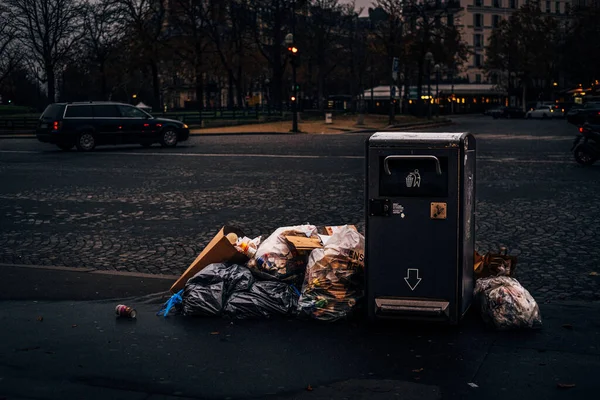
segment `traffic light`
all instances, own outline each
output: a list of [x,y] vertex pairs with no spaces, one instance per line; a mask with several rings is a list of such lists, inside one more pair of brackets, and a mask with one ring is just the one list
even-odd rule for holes
[[290,46],[289,45],[288,50],[292,55],[297,55],[298,51],[298,48],[294,46]]

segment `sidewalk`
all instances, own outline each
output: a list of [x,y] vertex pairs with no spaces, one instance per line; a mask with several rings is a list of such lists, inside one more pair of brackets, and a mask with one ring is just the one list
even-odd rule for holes
[[[459,327],[400,323],[371,325],[363,321],[328,324],[297,320],[233,321],[217,318],[156,317],[162,299],[150,296],[123,301],[138,310],[138,320],[121,320],[114,317],[114,308],[121,300],[73,301],[35,300],[35,292],[45,293],[44,286],[36,286],[28,300],[4,300],[0,312],[2,350],[0,354],[0,398],[12,399],[238,399],[261,398],[277,400],[372,399],[588,399],[595,398],[600,387],[597,374],[600,369],[600,303],[564,303],[540,304],[544,327],[538,332],[495,332],[486,330],[474,309]],[[68,278],[86,285],[87,279],[96,279],[93,274],[56,271],[56,283]],[[131,277],[112,276],[116,288],[135,284]],[[559,384],[576,385],[570,388],[559,388]],[[25,267],[13,274],[26,274]],[[163,280],[166,288],[172,281]]]
[[[301,133],[310,134],[335,134],[357,132],[372,132],[422,126],[426,126],[442,124],[448,124],[450,121],[444,118],[429,120],[417,118],[412,116],[396,116],[396,124],[389,126],[389,117],[385,115],[365,115],[363,124],[358,126],[358,116],[334,116],[332,124],[326,124],[324,120],[316,120],[300,121],[298,126]],[[200,128],[191,129],[191,134],[195,135],[212,134],[263,134],[267,133],[274,134],[289,134],[292,127],[292,121],[279,121],[266,123],[242,125],[226,127],[198,129]]]

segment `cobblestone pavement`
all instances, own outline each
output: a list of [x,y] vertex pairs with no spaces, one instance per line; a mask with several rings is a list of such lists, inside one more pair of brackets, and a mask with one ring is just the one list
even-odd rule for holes
[[[344,134],[332,136],[240,136],[196,137],[176,149],[125,147],[107,147],[90,154],[65,153],[33,140],[0,140],[0,263],[78,267],[160,274],[179,274],[186,268],[223,224],[240,225],[249,236],[267,235],[280,226],[309,222],[318,225],[353,223],[363,230],[364,141],[369,134]],[[574,299],[600,300],[600,249],[600,209],[597,205],[599,195],[600,165],[581,169],[572,160],[569,150],[575,129],[564,121],[495,120],[479,117],[456,118],[456,125],[437,130],[469,130],[478,136],[477,215],[477,237],[479,250],[483,251],[505,245],[519,258],[518,278],[540,300]]]

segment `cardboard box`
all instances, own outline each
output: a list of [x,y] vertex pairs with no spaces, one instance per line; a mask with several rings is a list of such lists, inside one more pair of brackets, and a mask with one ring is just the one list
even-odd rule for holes
[[176,293],[184,287],[188,280],[204,268],[213,263],[218,263],[229,262],[241,264],[245,264],[249,259],[243,254],[238,252],[227,236],[230,234],[236,234],[231,236],[234,244],[235,242],[234,237],[244,237],[243,232],[237,228],[230,226],[224,226],[215,236],[198,256],[176,282],[172,286],[170,290],[172,293]]
[[321,242],[321,239],[317,238],[310,238],[298,236],[285,236],[285,239],[294,246],[297,251],[311,251],[317,248],[322,248],[323,246]]

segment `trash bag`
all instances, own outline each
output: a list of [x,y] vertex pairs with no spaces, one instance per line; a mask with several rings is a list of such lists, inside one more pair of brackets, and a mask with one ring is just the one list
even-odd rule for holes
[[308,255],[302,252],[298,252],[285,238],[287,236],[297,236],[318,238],[316,225],[304,225],[278,228],[265,240],[259,246],[253,259],[250,260],[247,265],[258,278],[265,279],[278,280],[283,282],[301,285],[303,280],[307,262]]
[[516,279],[506,276],[499,276],[495,277],[483,278],[477,281],[474,293],[479,302],[483,320],[489,325],[499,330],[518,329],[537,329],[542,327],[542,321],[538,305],[531,295]]
[[234,292],[226,303],[224,310],[224,314],[230,317],[238,319],[255,318],[268,318],[272,316],[281,316],[292,315],[296,312],[298,297],[297,295],[288,284],[282,282],[266,281],[255,281],[249,291],[239,292]]
[[235,264],[230,265],[218,263],[209,265],[188,280],[184,288],[182,304],[184,315],[193,316],[207,316],[220,315],[222,312],[227,300],[232,293],[249,289],[254,281],[252,274],[246,267]]
[[357,303],[364,295],[364,255],[365,237],[349,226],[344,226],[332,235],[323,249],[314,249],[310,255],[300,298],[298,304],[301,315],[308,316],[319,320],[332,321],[347,317],[354,309]]

